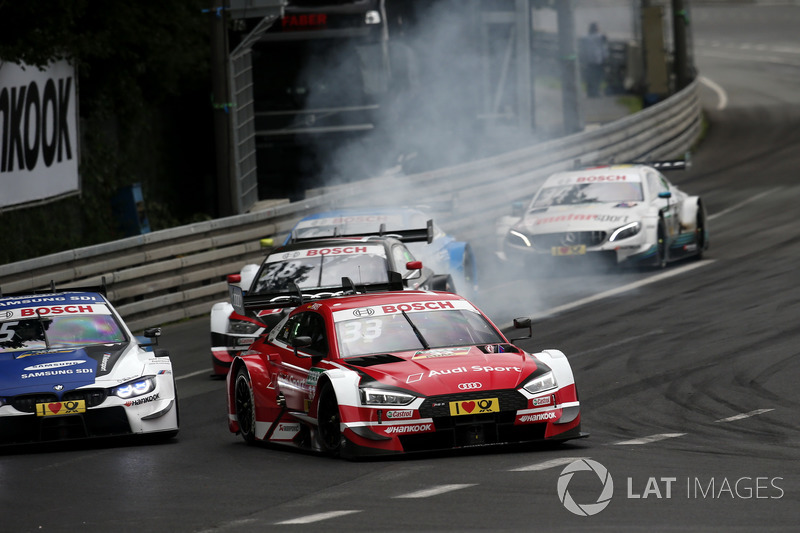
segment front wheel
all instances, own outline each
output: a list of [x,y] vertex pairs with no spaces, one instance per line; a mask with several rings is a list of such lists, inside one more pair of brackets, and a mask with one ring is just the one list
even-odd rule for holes
[[234,393],[235,411],[241,435],[247,444],[252,444],[256,441],[255,432],[256,419],[255,416],[255,402],[249,375],[245,367],[239,369],[236,378],[234,386]]
[[657,236],[657,251],[655,267],[659,269],[662,269],[666,267],[668,260],[668,246],[665,226],[663,220],[660,220],[658,225]]
[[343,436],[341,432],[341,416],[337,400],[331,383],[326,383],[323,387],[320,393],[318,409],[318,437],[319,443],[323,450],[330,455],[337,456],[341,453],[342,447]]

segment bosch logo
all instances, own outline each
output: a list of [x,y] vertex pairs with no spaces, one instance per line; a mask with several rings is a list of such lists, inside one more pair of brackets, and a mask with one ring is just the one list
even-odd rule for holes
[[471,382],[469,383],[462,383],[458,384],[458,389],[461,390],[472,390],[481,389],[483,385],[479,382]]
[[375,313],[374,309],[370,308],[364,308],[360,309],[356,309],[352,311],[355,317],[369,316],[373,315]]

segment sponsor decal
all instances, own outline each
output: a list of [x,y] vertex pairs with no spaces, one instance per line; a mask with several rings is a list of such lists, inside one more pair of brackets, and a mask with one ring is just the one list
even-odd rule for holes
[[93,302],[102,303],[103,301],[100,297],[88,295],[64,295],[60,296],[15,299],[7,299],[3,301],[0,301],[0,307],[18,307],[23,305],[47,303],[85,302]]
[[60,415],[77,414],[85,412],[85,400],[76,400],[74,401],[57,402],[47,403],[40,403],[36,404],[36,412],[37,416],[47,416]]
[[498,398],[486,398],[474,400],[449,402],[450,414],[454,416],[495,412],[499,412],[499,402]]
[[413,418],[414,410],[389,410],[391,411],[386,411],[386,415],[387,419],[392,419]]
[[540,422],[544,421],[553,420],[557,418],[556,412],[552,411],[547,411],[549,412],[531,414],[520,417],[520,422],[526,423],[529,422]]
[[420,311],[446,309],[454,309],[453,302],[447,301],[434,301],[430,302],[417,302],[406,304],[402,304],[386,306],[382,306],[382,311],[387,314],[393,313],[397,313],[405,311]]
[[433,423],[428,423],[426,424],[422,424],[399,426],[394,426],[388,427],[384,429],[385,433],[390,434],[398,434],[413,433],[428,432],[433,430]]
[[531,399],[531,405],[535,407],[542,406],[551,405],[551,404],[553,400],[552,395],[548,396]]
[[552,215],[554,216],[538,217],[534,219],[535,225],[542,225],[552,223],[575,221],[583,221],[602,222],[622,224],[626,223],[629,219],[629,215],[593,214],[580,214],[570,213],[572,214]]
[[300,431],[301,427],[299,423],[279,423],[276,432],[281,433],[285,432],[294,434]]
[[483,384],[479,382],[471,382],[467,383],[459,383],[458,385],[458,389],[461,390],[475,390],[479,389],[483,387]]
[[111,353],[104,353],[102,357],[100,368],[100,371],[103,372],[107,371],[107,366],[108,362],[111,357]]
[[344,247],[335,247],[311,249],[307,250],[304,256],[309,257],[331,255],[341,255],[360,254],[364,254],[368,252],[368,248],[365,246],[346,246]]
[[308,309],[314,310],[318,310],[321,306],[321,304],[316,302],[311,304],[308,307]]
[[25,371],[48,370],[50,369],[67,367],[85,363],[87,362],[84,360],[76,360],[72,361],[63,361],[44,363],[39,364],[23,368]]
[[61,350],[39,350],[22,354],[16,357],[16,359],[19,359],[27,357],[45,355],[49,355],[61,353],[70,353],[74,350],[68,349],[63,349]]
[[444,357],[463,355],[467,355],[470,351],[470,347],[463,347],[461,348],[450,348],[436,349],[424,351],[419,351],[414,354],[413,359],[422,359]]
[[160,396],[160,393],[156,393],[151,395],[133,400],[126,401],[124,405],[128,407],[141,405],[147,403],[158,400]]
[[515,366],[505,366],[473,365],[469,367],[463,366],[441,370],[432,370],[427,373],[417,373],[408,375],[405,383],[412,383],[420,381],[424,378],[428,378],[456,374],[464,374],[472,372],[486,373],[499,372],[521,372],[522,368]]
[[353,310],[353,315],[357,317],[367,316],[371,316],[375,314],[375,313],[374,309],[368,307],[366,308],[362,308]]
[[63,368],[59,369],[38,371],[33,371],[26,374],[21,374],[21,379],[39,378],[57,376],[80,374],[93,374],[94,370],[91,368]]
[[281,313],[284,310],[279,308],[277,309],[269,309],[259,310],[256,314],[258,317]]
[[312,386],[316,386],[317,383],[320,376],[325,370],[321,368],[313,367],[309,371],[306,380],[306,384]]
[[576,178],[574,182],[578,183],[608,182],[628,181],[628,177],[625,175],[591,175],[589,176],[581,176]]
[[20,309],[20,316],[23,317],[54,315],[65,314],[90,313],[94,313],[93,307],[90,305],[69,305],[67,306],[57,306]]

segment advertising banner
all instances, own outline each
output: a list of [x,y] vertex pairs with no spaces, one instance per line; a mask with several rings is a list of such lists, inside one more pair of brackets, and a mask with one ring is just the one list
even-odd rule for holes
[[78,120],[78,90],[74,67],[67,61],[52,63],[46,69],[0,61],[0,210],[49,201],[80,192]]

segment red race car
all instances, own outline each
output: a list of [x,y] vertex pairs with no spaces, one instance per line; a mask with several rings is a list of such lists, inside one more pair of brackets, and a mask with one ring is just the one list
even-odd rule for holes
[[[465,298],[447,292],[395,290],[363,293],[345,277],[342,285],[352,294],[304,302],[299,290],[282,301],[296,309],[234,359],[227,380],[229,428],[250,443],[262,441],[323,452],[347,458],[525,442],[569,440],[586,436],[580,429],[580,405],[570,364],[562,352],[550,349],[532,355],[513,345],[483,313]],[[243,310],[276,306],[274,295],[239,296],[232,299]],[[515,319],[515,327],[527,329],[530,338],[530,318]],[[401,283],[398,275],[392,279],[399,287]]]

